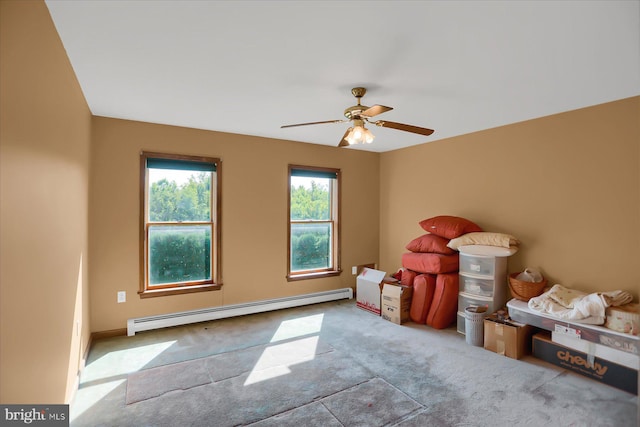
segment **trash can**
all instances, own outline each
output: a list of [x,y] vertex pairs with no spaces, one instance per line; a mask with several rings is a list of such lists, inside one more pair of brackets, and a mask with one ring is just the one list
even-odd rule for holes
[[487,313],[487,307],[470,306],[470,307],[465,308],[465,335],[467,344],[477,346],[483,346],[484,342],[484,319]]

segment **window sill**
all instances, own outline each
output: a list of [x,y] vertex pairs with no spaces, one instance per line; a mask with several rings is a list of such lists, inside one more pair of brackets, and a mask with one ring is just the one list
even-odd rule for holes
[[310,273],[300,274],[291,274],[287,275],[287,281],[295,281],[313,279],[323,278],[328,277],[339,276],[342,272],[342,270],[336,270],[332,271],[327,271]]
[[212,291],[221,290],[222,284],[208,284],[206,285],[202,285],[182,287],[168,288],[159,289],[153,290],[147,290],[142,292],[138,292],[140,298],[149,298],[167,296],[184,294],[191,293]]

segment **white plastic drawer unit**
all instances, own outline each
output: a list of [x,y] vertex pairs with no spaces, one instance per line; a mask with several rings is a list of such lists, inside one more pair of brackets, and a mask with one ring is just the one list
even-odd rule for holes
[[465,294],[467,293],[460,292],[458,298],[458,311],[463,313],[467,307],[487,307],[488,314],[492,313],[496,310],[494,298],[488,298],[475,295]]
[[469,273],[474,275],[493,276],[495,271],[495,267],[496,257],[486,257],[462,254],[461,252],[460,257],[460,273]]
[[488,297],[493,297],[494,293],[495,281],[492,279],[486,279],[474,277],[466,276],[464,274],[460,274],[459,280],[460,278],[459,286],[460,292],[468,294],[481,296]]
[[468,245],[459,247],[460,258],[459,273],[459,288],[457,322],[457,329],[459,333],[465,334],[465,308],[472,306],[482,306],[487,307],[488,315],[503,307],[506,302],[507,292],[507,258],[516,252],[518,248],[507,248],[479,245]]

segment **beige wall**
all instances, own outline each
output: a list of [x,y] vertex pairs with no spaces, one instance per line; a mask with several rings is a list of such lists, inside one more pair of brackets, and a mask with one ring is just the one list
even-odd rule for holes
[[[90,221],[91,235],[91,318],[93,331],[102,331],[126,327],[126,320],[135,317],[252,301],[355,286],[355,277],[351,275],[351,265],[378,262],[379,220],[379,154],[322,146],[122,120],[93,117]],[[218,157],[222,159],[222,260],[223,288],[219,291],[163,297],[140,299],[137,294],[139,287],[139,154],[141,150]],[[287,233],[287,167],[288,163],[338,168],[342,169],[342,258],[343,274],[338,277],[290,282],[286,281]],[[116,291],[127,291],[127,302],[122,304],[116,302]]]
[[[128,318],[355,286],[350,266],[377,261],[388,273],[398,268],[406,242],[423,233],[416,222],[441,213],[470,218],[487,230],[512,233],[524,241],[520,252],[510,259],[510,271],[539,265],[551,281],[586,290],[629,289],[638,297],[640,246],[640,101],[638,97],[382,154],[97,117],[92,118],[43,1],[0,1],[0,272],[0,403],[67,403],[75,389],[76,375],[91,332],[124,328]],[[223,287],[222,291],[139,300],[138,295],[139,151],[148,150],[220,157],[223,162]],[[286,192],[288,163],[342,168],[342,273],[340,277],[293,282],[286,282]],[[116,291],[127,291],[127,303],[116,304]]]
[[0,403],[67,403],[74,392],[81,358],[89,339],[87,260],[88,238],[88,196],[90,129],[91,115],[44,2],[1,1],[0,10],[0,195]]
[[381,156],[380,208],[381,266],[388,271],[397,268],[406,243],[423,233],[417,221],[436,215],[456,215],[471,219],[486,230],[513,234],[523,242],[520,251],[510,259],[509,271],[514,272],[529,266],[539,266],[551,282],[586,291],[626,289],[638,297],[640,248],[640,96],[627,99],[386,153]]

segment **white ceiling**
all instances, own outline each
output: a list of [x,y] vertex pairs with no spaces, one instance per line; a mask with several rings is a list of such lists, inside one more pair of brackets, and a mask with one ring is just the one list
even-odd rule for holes
[[47,0],[47,4],[91,110],[95,115],[336,146],[349,124],[328,124],[281,129],[283,124],[340,119],[345,108],[356,103],[349,90],[357,85],[369,88],[362,104],[395,107],[377,118],[436,129],[430,137],[372,126],[376,139],[372,144],[348,148],[382,152],[629,97],[640,95],[640,1],[167,1],[77,1]]

